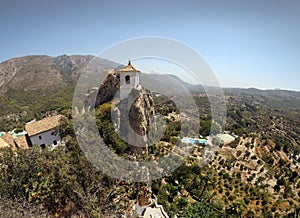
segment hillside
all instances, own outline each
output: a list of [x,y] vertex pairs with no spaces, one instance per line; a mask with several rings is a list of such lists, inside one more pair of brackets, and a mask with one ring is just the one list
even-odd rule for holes
[[25,122],[35,118],[39,118],[43,116],[48,112],[54,110],[59,110],[70,109],[74,90],[77,80],[79,76],[92,59],[97,63],[100,69],[108,69],[117,67],[117,64],[100,58],[88,55],[87,56],[75,55],[70,56],[64,55],[56,57],[37,55],[35,56],[28,56],[15,58],[5,61],[0,64],[0,128],[6,130],[20,126],[18,122]]
[[[104,69],[116,68],[119,64],[90,55],[73,55],[69,56],[65,55],[54,57],[43,55],[36,55],[34,56],[27,56],[10,59],[1,63],[0,64],[0,102],[1,109],[0,116],[22,111],[22,109],[32,105],[33,102],[39,105],[39,100],[45,99],[53,94],[57,94],[59,91],[68,90],[68,94],[71,95],[76,82],[79,76],[92,59],[96,60],[97,64]],[[266,103],[271,107],[277,107],[300,108],[300,92],[287,91],[283,90],[269,90],[265,91],[256,89],[224,88],[225,95],[234,96],[255,98],[256,101]],[[192,85],[184,82],[175,76],[171,75],[156,75],[142,74],[141,80],[150,78],[158,83],[166,79],[171,79],[175,86],[181,85],[186,87],[194,94],[204,93],[204,88],[200,85]],[[214,87],[206,87],[212,89]]]
[[[0,216],[15,213],[18,217],[20,212],[29,216],[52,216],[71,217],[72,215],[82,217],[100,217],[123,216],[132,214],[134,202],[149,186],[170,217],[245,217],[296,217],[300,207],[300,92],[277,90],[239,89],[224,88],[224,92],[227,104],[227,120],[225,130],[235,137],[235,141],[228,144],[218,141],[216,137],[211,137],[216,146],[212,148],[200,143],[193,144],[193,153],[184,160],[181,166],[163,178],[155,180],[148,184],[113,179],[99,171],[88,161],[79,148],[72,126],[72,119],[69,112],[76,81],[93,56],[68,56],[64,55],[55,58],[46,56],[30,56],[9,60],[0,64],[1,80],[1,110],[0,130],[22,129],[25,122],[34,118],[39,118],[52,113],[65,113],[68,118],[62,121],[59,131],[66,142],[66,146],[60,146],[52,151],[46,149],[42,150],[34,146],[26,150],[17,150],[17,156],[7,149],[0,150],[0,200]],[[186,118],[178,111],[173,98],[163,95],[172,89],[163,86],[164,81],[170,82],[175,89],[184,86],[191,91],[200,115],[200,130],[194,132],[190,137],[198,137],[198,133],[205,137],[210,135],[211,113],[209,102],[202,86],[186,84],[175,76],[140,74],[141,82],[148,79],[155,80],[154,84],[163,90],[163,94],[151,94],[146,99],[146,91],[131,110],[136,112],[145,111],[146,106],[155,114],[160,114],[166,120],[165,131],[159,141],[149,145],[147,153],[141,152],[137,159],[156,161],[159,157],[170,154],[180,139],[180,130],[185,128],[181,121]],[[113,98],[119,84],[119,74],[111,75],[100,85],[95,111],[98,131],[112,150],[122,157],[131,159],[134,150],[118,136],[110,113],[114,108]],[[100,69],[118,67],[114,63],[98,58]],[[201,160],[211,151],[212,159],[205,166],[201,166]],[[142,130],[148,127],[139,125],[135,129]],[[131,118],[137,121],[139,116],[135,113]],[[81,117],[88,120],[88,112]],[[150,113],[141,120],[148,120]],[[204,87],[211,90],[215,87]]]
[[54,57],[37,55],[35,56],[28,56],[10,59],[0,64],[0,86],[2,95],[6,94],[8,90],[15,90],[24,91],[49,90],[66,85],[72,81],[76,81],[83,70],[89,64],[92,59],[96,58],[99,65],[105,68],[112,68],[118,66],[114,63],[91,55],[84,56],[78,55],[69,56],[65,55]]

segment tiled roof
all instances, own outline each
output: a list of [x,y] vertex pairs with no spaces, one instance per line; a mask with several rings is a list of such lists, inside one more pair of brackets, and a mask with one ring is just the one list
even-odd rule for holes
[[126,65],[124,68],[123,68],[118,71],[121,72],[141,72],[138,70],[134,67],[133,66],[129,60],[127,67]]
[[0,138],[0,148],[10,147],[10,146],[4,139]]
[[[11,149],[15,150],[16,148],[13,136],[12,137],[10,133],[6,133],[1,139],[3,140],[2,142],[3,144],[1,145],[4,145],[6,148],[5,144],[6,142],[6,145],[7,143],[10,148],[11,146]],[[5,143],[4,144],[3,141],[5,142]]]
[[26,138],[26,136],[24,135],[22,136],[21,136],[17,138],[14,140],[18,148],[20,148],[24,149],[28,148],[28,144]]
[[59,125],[59,123],[60,119],[64,116],[60,115],[55,115],[57,116],[51,116],[35,122],[27,123],[25,126],[25,130],[27,131],[28,135],[29,136],[33,136],[46,131],[53,129]]

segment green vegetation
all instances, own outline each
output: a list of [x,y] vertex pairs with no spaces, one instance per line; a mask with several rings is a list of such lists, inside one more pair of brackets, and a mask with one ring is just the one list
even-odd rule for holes
[[71,108],[73,92],[74,92],[75,82],[70,82],[65,86],[59,87],[52,90],[28,91],[19,90],[15,90],[9,89],[5,95],[0,97],[0,108],[2,109],[0,112],[0,129],[3,131],[8,131],[17,128],[21,130],[25,123],[35,118],[40,119],[44,117],[46,113],[53,112],[58,112],[60,113],[66,111]]
[[[45,149],[42,150],[38,147],[34,147],[24,150],[17,150],[15,154],[9,149],[5,149],[1,150],[0,161],[1,170],[0,171],[0,202],[14,202],[12,207],[3,209],[1,212],[2,217],[8,217],[10,211],[27,211],[26,204],[35,209],[35,214],[38,214],[45,209],[46,213],[68,217],[74,214],[84,214],[97,218],[107,201],[107,192],[112,186],[114,182],[109,178],[97,171],[86,159],[80,151],[74,138],[72,137],[67,141],[66,146],[59,146],[53,150]],[[70,126],[62,126],[60,132],[64,135],[63,131],[70,131]],[[65,132],[65,135],[73,136],[69,132]],[[64,121],[64,125],[70,124],[68,121]],[[23,202],[22,206],[17,202]]]
[[[299,217],[300,176],[297,156],[300,152],[299,141],[300,129],[298,104],[279,96],[250,93],[228,93],[228,104],[226,130],[239,136],[233,143],[221,145],[218,151],[214,153],[213,160],[204,167],[199,167],[199,159],[203,153],[205,145],[197,145],[190,157],[177,169],[164,178],[151,182],[152,191],[158,197],[158,203],[163,205],[170,217],[249,217]],[[138,185],[145,187],[146,185],[112,179],[101,173],[88,162],[78,146],[71,124],[70,115],[62,123],[58,130],[66,142],[66,146],[60,146],[52,150],[31,147],[26,150],[18,150],[13,152],[9,149],[0,149],[0,217],[6,217],[14,213],[16,218],[24,215],[34,217],[44,216],[69,217],[73,216],[92,217],[107,217],[113,214],[120,216],[131,208],[141,190],[137,190]],[[1,98],[0,129],[6,131],[16,128],[16,132],[22,131],[25,122],[56,112],[62,113],[70,109],[75,84],[71,81],[65,86],[51,90],[27,91],[8,90],[6,95]],[[156,104],[155,111],[166,117],[166,130],[162,140],[148,147],[149,156],[138,157],[144,160],[154,159],[168,154],[179,140],[180,131],[190,128],[179,121],[167,117],[170,113],[178,115],[178,111],[172,100],[160,95],[154,98]],[[123,157],[129,157],[128,146],[117,134],[111,121],[112,104],[108,102],[95,109],[96,123],[100,134],[107,146]],[[204,94],[194,93],[194,98],[199,111],[200,129],[191,135],[209,136],[212,124],[210,108],[208,99]],[[66,80],[71,80],[70,75],[64,74]]]
[[207,218],[213,218],[222,217],[225,215],[222,215],[211,205],[204,202],[198,202],[194,204],[193,204],[188,207],[184,209],[181,215],[182,218],[192,218],[196,217]]
[[111,113],[112,107],[111,103],[106,103],[102,105],[101,105],[96,109],[95,114],[97,118],[97,124],[99,131],[100,134],[106,145],[107,145],[113,149],[114,149],[117,154],[124,154],[128,147],[126,143],[120,138],[118,134],[115,130],[113,125],[111,121]]

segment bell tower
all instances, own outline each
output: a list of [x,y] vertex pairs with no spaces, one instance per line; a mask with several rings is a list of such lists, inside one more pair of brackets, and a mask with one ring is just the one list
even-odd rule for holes
[[120,100],[126,99],[133,88],[137,89],[139,86],[139,73],[141,72],[134,67],[133,67],[130,61],[126,64],[128,65],[118,71],[120,75]]

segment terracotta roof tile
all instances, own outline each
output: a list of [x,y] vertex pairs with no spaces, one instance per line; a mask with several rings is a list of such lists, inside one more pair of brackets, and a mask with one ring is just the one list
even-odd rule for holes
[[28,144],[26,138],[26,136],[24,135],[22,136],[21,136],[17,138],[14,140],[18,148],[26,149],[28,148]]
[[126,65],[124,68],[123,68],[118,71],[121,72],[141,72],[138,70],[134,67],[133,66],[129,60],[127,67]]
[[58,115],[54,116],[48,117],[38,121],[30,123],[26,123],[25,127],[26,132],[27,130],[28,136],[33,136],[46,131],[53,129],[59,125],[59,123],[60,119],[64,116],[60,115]]
[[4,140],[11,148],[11,149],[15,150],[16,148],[13,136],[12,137],[10,133],[6,133],[2,138],[2,140]]
[[0,138],[0,148],[10,147],[10,146],[4,139]]

